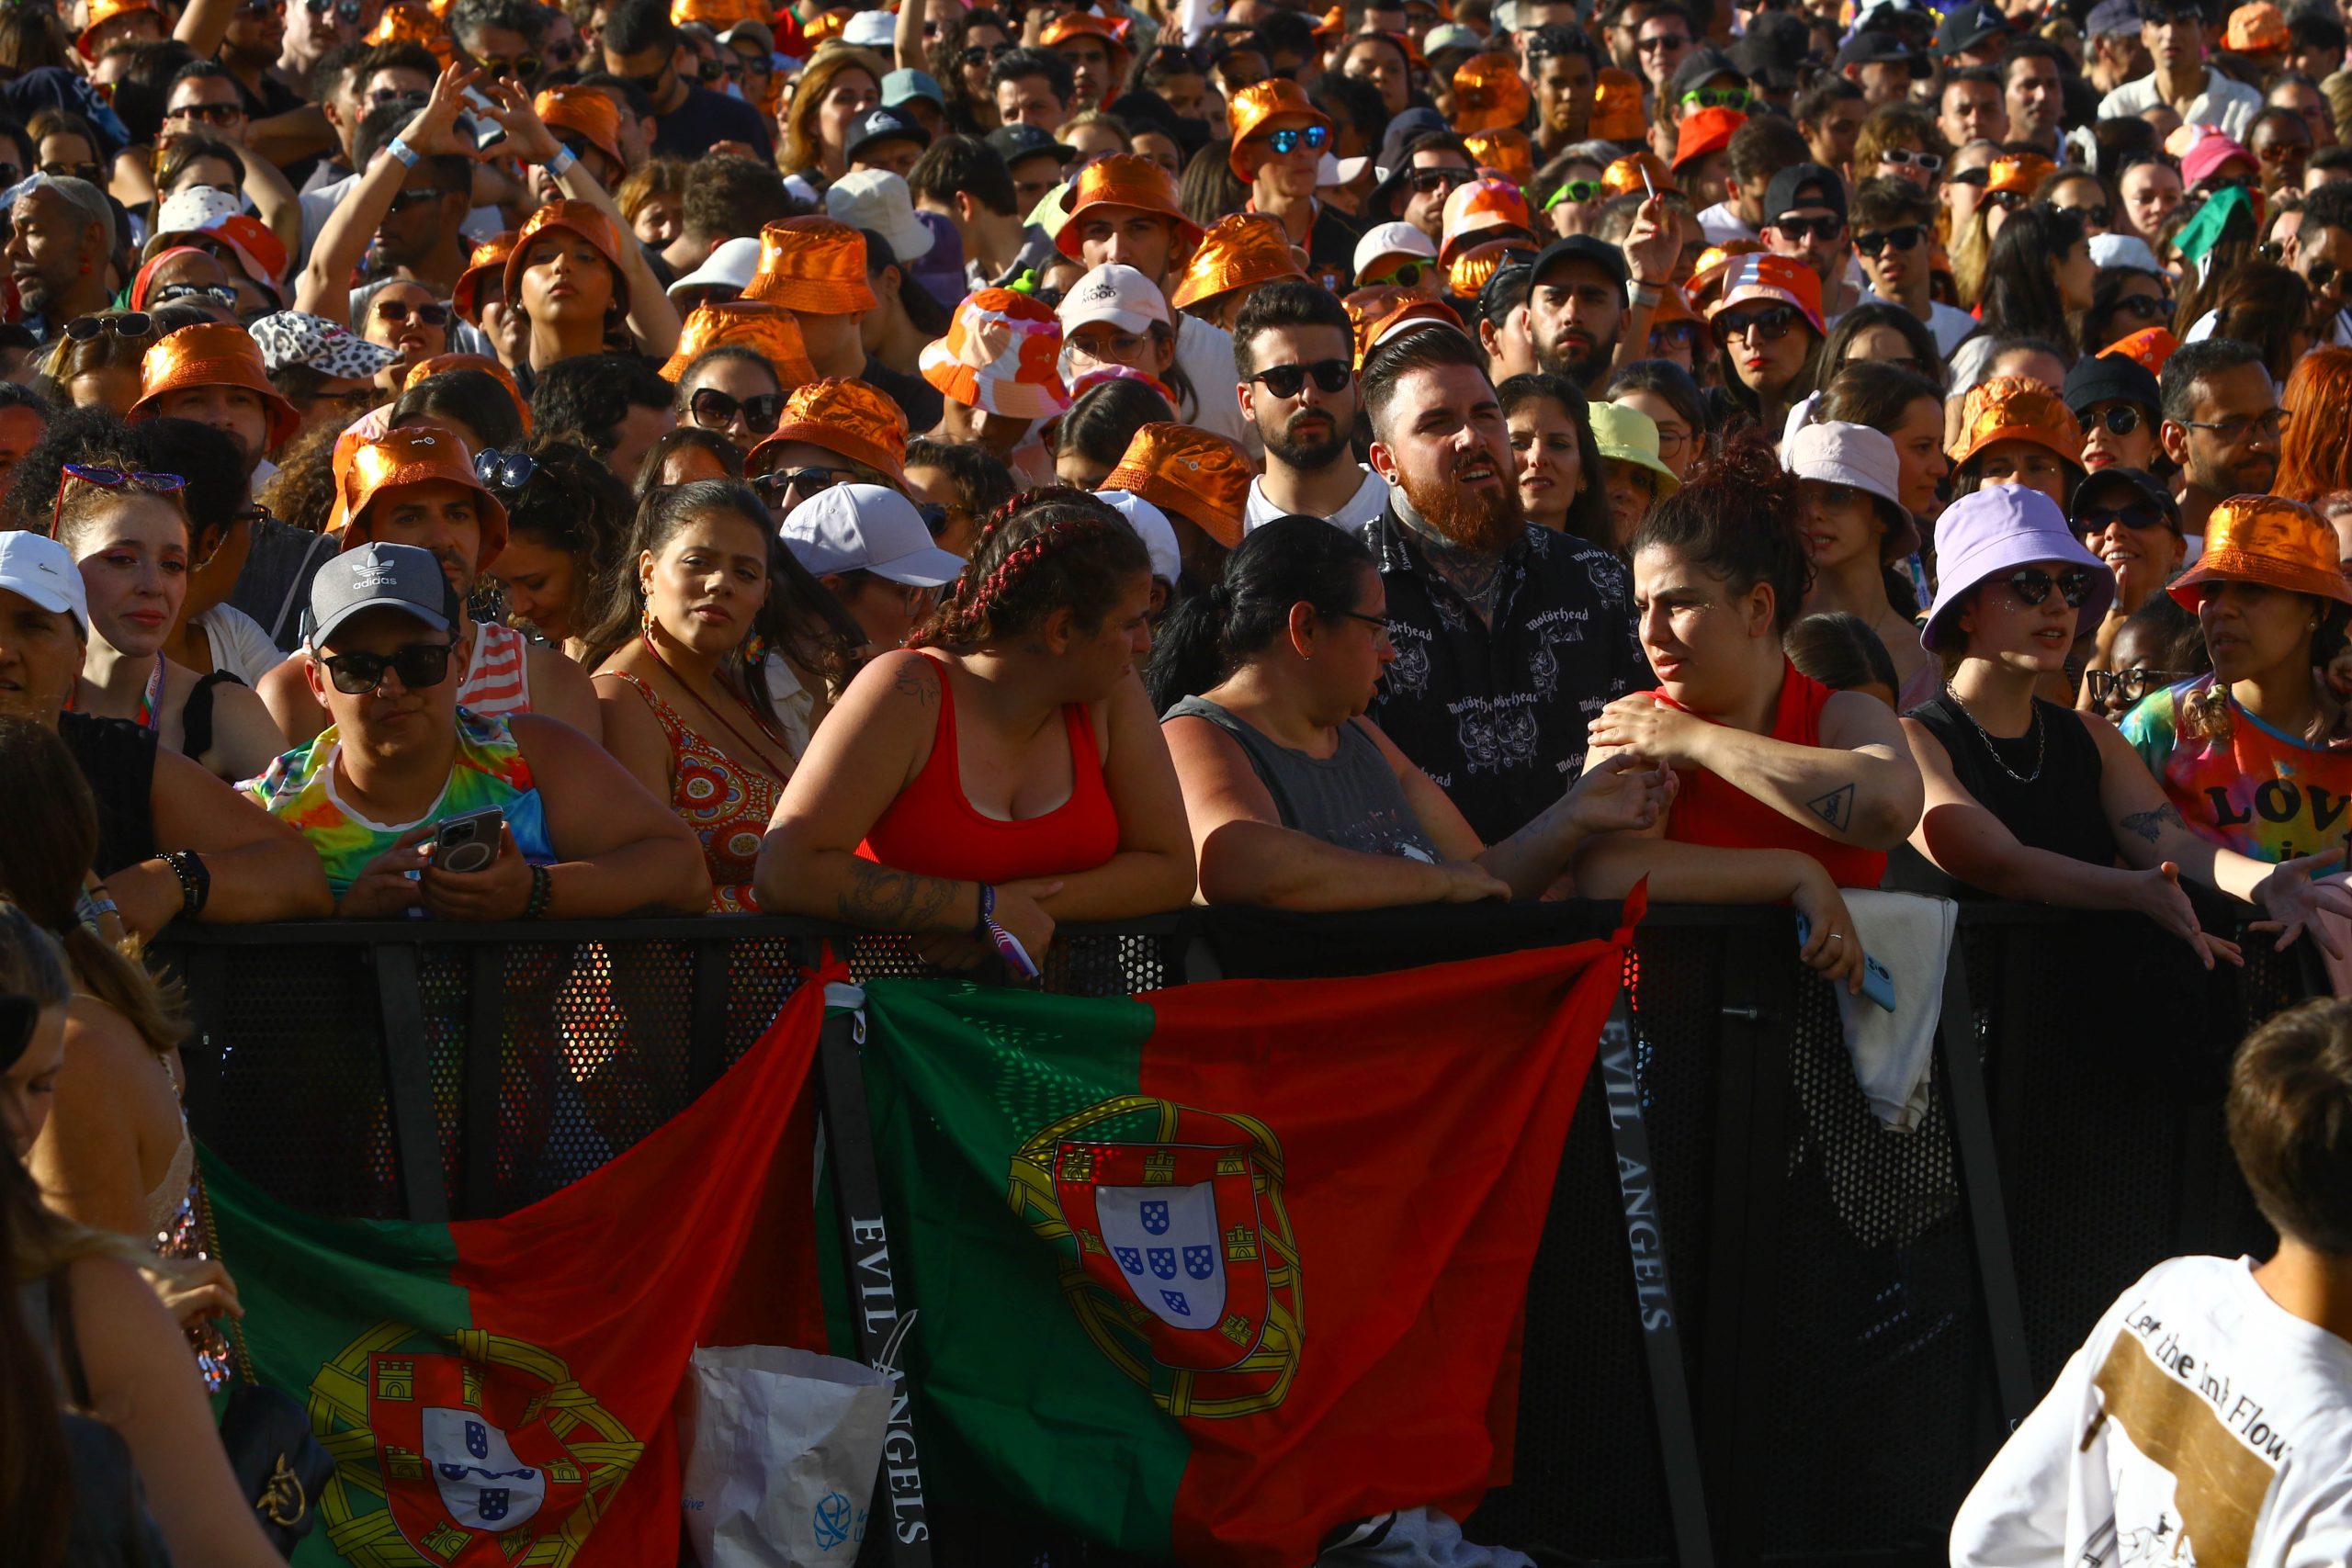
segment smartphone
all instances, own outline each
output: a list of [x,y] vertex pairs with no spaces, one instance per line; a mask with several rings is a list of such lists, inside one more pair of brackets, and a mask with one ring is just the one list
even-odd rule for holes
[[[1891,972],[1879,961],[1865,951],[1862,995],[1890,1013],[1895,1010],[1896,999]],[[1801,912],[1796,918],[1797,940],[1801,950],[1809,939],[1809,922]]]
[[454,816],[436,825],[430,863],[438,870],[467,873],[482,871],[492,865],[499,856],[503,821],[503,809],[493,805]]

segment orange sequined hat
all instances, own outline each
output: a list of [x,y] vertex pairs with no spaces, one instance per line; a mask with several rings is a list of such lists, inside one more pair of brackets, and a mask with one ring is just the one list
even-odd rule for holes
[[1130,208],[1170,218],[1180,243],[1197,244],[1204,231],[1182,210],[1175,179],[1159,164],[1137,154],[1112,154],[1087,165],[1079,175],[1065,199],[1066,217],[1055,239],[1058,252],[1072,260],[1082,259],[1080,218],[1089,208],[1105,206]]
[[926,345],[919,358],[919,369],[929,384],[959,404],[1012,418],[1049,419],[1068,410],[1069,400],[1057,366],[1062,344],[1061,324],[1054,310],[1011,289],[988,288],[967,297],[954,310],[946,335]]
[[2290,48],[2291,41],[2286,19],[2278,7],[2263,0],[2238,6],[2230,13],[2222,48],[2231,52],[2251,54],[2273,53]]
[[2352,584],[2344,577],[2339,561],[2339,540],[2334,527],[2308,505],[2267,494],[2242,494],[2222,502],[2210,514],[2205,525],[2203,549],[2195,567],[2167,585],[2174,600],[2193,613],[2202,596],[2196,591],[2202,583],[2231,581],[2248,581],[2352,604]]
[[1459,331],[1465,330],[1459,315],[1445,304],[1422,299],[1393,285],[1381,285],[1353,291],[1341,300],[1351,322],[1355,365],[1360,370],[1370,352],[1385,340],[1420,323],[1448,326]]
[[903,484],[908,429],[904,412],[880,391],[864,382],[828,377],[809,382],[789,391],[775,430],[754,446],[745,460],[747,473],[763,472],[762,453],[788,442],[806,442],[883,472],[895,483]]
[[1473,180],[1456,187],[1447,197],[1442,210],[1440,260],[1449,264],[1457,251],[1481,236],[1491,240],[1498,230],[1532,233],[1524,193],[1519,186],[1501,178],[1487,177]]
[[1514,236],[1469,245],[1457,254],[1447,268],[1448,293],[1462,300],[1474,300],[1505,260],[1515,255],[1523,260],[1532,260],[1539,253],[1533,241]]
[[1265,214],[1230,214],[1220,219],[1204,232],[1170,299],[1172,307],[1182,309],[1234,289],[1305,275],[1280,220]]
[[752,17],[752,8],[742,0],[672,0],[671,21],[679,26],[698,22],[710,27],[714,32],[724,32],[738,23]]
[[1620,143],[1640,141],[1645,130],[1641,80],[1633,73],[1611,65],[1599,70],[1588,132],[1592,139]]
[[523,396],[511,371],[494,357],[463,353],[449,353],[429,357],[410,367],[401,379],[399,390],[403,392],[433,376],[464,370],[481,371],[501,383],[514,402],[523,433],[527,435],[533,432],[533,422],[528,402]]
[[1474,54],[1456,66],[1451,79],[1454,103],[1453,128],[1459,135],[1521,126],[1532,104],[1532,95],[1512,54],[1498,51]]
[[1121,459],[1099,487],[1102,491],[1126,491],[1197,526],[1230,550],[1241,543],[1247,498],[1256,470],[1241,448],[1225,437],[1191,426],[1171,423],[1150,423],[1138,428]]
[[819,378],[808,354],[797,317],[779,306],[741,299],[697,305],[685,320],[675,354],[660,368],[662,378],[675,383],[699,355],[717,347],[735,345],[752,349],[771,365],[786,392]]
[[1648,188],[1662,193],[1680,190],[1679,184],[1666,164],[1650,152],[1641,151],[1617,159],[1604,167],[1600,181],[1603,190],[1611,197],[1646,191],[1643,175],[1648,174]]
[[467,269],[460,274],[452,290],[452,306],[462,319],[479,327],[481,307],[480,291],[486,282],[496,279],[503,292],[504,286],[504,264],[519,238],[516,231],[506,231],[472,248]]
[[534,100],[534,109],[551,131],[570,130],[585,138],[591,144],[611,160],[616,169],[626,169],[627,162],[621,147],[619,110],[613,97],[598,88],[559,86],[541,91]]
[[1989,378],[1970,389],[1964,398],[1961,433],[1950,455],[1955,466],[1963,464],[1995,442],[2017,438],[2040,445],[2068,463],[2081,466],[2083,437],[2078,421],[2056,391],[2041,380],[2028,377],[2006,376]]
[[1272,78],[1245,86],[1232,96],[1227,110],[1230,134],[1229,168],[1246,186],[1255,181],[1256,166],[1244,164],[1245,145],[1275,118],[1302,117],[1330,132],[1331,120],[1310,101],[1304,88],[1287,78]]
[[2165,363],[2179,345],[2178,341],[2166,327],[2155,326],[2143,329],[2117,341],[2100,351],[2101,355],[2121,355],[2134,359],[2152,373],[2160,375]]
[[367,35],[364,41],[371,45],[412,40],[425,45],[445,69],[454,57],[454,43],[445,25],[428,6],[411,0],[395,0],[385,7],[378,24]]
[[771,222],[763,228],[758,268],[741,298],[817,314],[837,314],[872,310],[877,304],[867,278],[865,239],[858,231],[829,218],[808,216]]
[[1526,132],[1513,127],[1464,135],[1464,142],[1475,165],[1483,170],[1492,170],[1522,187],[1534,180],[1534,160],[1532,141]]
[[537,237],[549,231],[571,233],[587,242],[605,260],[613,277],[613,299],[625,312],[628,305],[628,283],[619,259],[622,243],[615,225],[603,210],[585,201],[568,199],[548,203],[527,217],[504,264],[504,285],[507,300],[519,303],[526,255]]
[[86,60],[96,60],[91,39],[97,28],[106,22],[121,16],[142,11],[158,14],[160,29],[160,14],[153,0],[91,0],[86,8],[86,24],[75,39],[75,50]]
[[301,422],[295,408],[270,382],[259,345],[243,327],[235,323],[205,322],[181,328],[164,336],[146,351],[141,363],[141,395],[126,416],[132,423],[160,416],[154,400],[170,392],[198,387],[231,386],[251,390],[262,397],[268,418],[267,447],[274,449],[291,436]]
[[1988,167],[1986,191],[1991,192],[2008,192],[2030,195],[2055,170],[2054,161],[2036,153],[2019,153],[1996,157]]
[[392,429],[373,439],[361,439],[348,449],[347,460],[338,465],[338,498],[349,520],[342,532],[341,547],[346,551],[368,541],[368,513],[374,501],[390,489],[442,480],[472,491],[480,499],[481,547],[475,569],[486,568],[503,550],[509,535],[505,506],[481,483],[461,442],[451,433],[427,424]]
[[1118,27],[1102,17],[1087,12],[1070,12],[1049,23],[1040,39],[1040,47],[1050,50],[1075,37],[1091,36],[1102,39],[1114,56],[1114,76],[1124,77],[1132,51]]

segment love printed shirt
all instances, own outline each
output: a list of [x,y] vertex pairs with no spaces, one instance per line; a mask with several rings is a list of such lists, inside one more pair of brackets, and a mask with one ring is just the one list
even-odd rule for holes
[[2352,749],[2313,747],[2266,725],[2233,699],[2215,694],[2211,675],[2146,696],[2125,717],[2120,729],[2159,780],[2188,825],[2203,837],[2250,857],[2273,863],[2341,845],[2352,829]]

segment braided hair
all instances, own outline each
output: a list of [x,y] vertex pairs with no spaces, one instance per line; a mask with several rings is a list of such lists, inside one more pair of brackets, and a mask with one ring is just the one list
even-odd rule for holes
[[1124,587],[1150,572],[1149,556],[1140,537],[1116,512],[1087,491],[1050,485],[1019,492],[988,517],[966,570],[907,644],[964,653],[1020,636],[1040,626],[1057,610],[1069,608],[1080,630],[1091,633],[1101,627]]

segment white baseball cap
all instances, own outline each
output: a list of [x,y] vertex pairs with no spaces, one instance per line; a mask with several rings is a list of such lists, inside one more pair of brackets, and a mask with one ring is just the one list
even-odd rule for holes
[[0,531],[0,589],[15,592],[48,612],[70,614],[85,637],[88,636],[89,617],[84,581],[68,548],[41,533],[24,530]]
[[938,588],[955,581],[967,563],[965,558],[937,547],[914,504],[894,489],[846,482],[831,486],[800,502],[783,521],[778,532],[795,558],[817,577],[861,569],[904,585]]
[[1065,337],[1082,325],[1106,321],[1129,333],[1144,333],[1154,321],[1164,326],[1171,324],[1162,290],[1133,266],[1110,262],[1093,268],[1069,288],[1057,310]]
[[847,22],[841,36],[845,44],[868,48],[891,46],[895,40],[896,15],[887,10],[862,10],[854,14]]
[[666,292],[674,299],[683,291],[704,288],[729,287],[740,291],[747,288],[756,273],[762,243],[757,236],[731,238],[714,249],[697,269],[670,285]]
[[1122,489],[1096,492],[1097,497],[1121,514],[1146,546],[1153,576],[1172,585],[1181,579],[1182,558],[1176,534],[1166,513],[1152,502]]
[[1367,231],[1359,241],[1352,256],[1352,275],[1361,278],[1377,261],[1391,255],[1409,255],[1434,262],[1438,257],[1437,244],[1420,229],[1412,223],[1397,221],[1380,224]]
[[933,232],[916,218],[909,187],[901,176],[887,170],[865,169],[851,171],[831,184],[824,194],[829,217],[853,228],[873,231],[888,243],[897,261],[906,265],[928,254],[933,243]]

